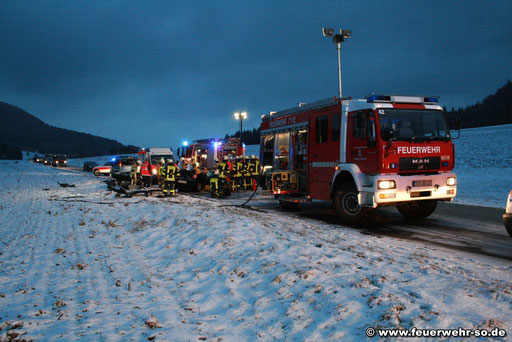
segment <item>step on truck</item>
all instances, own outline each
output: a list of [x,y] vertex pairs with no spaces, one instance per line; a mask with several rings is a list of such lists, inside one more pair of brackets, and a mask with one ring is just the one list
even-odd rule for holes
[[457,187],[456,175],[452,171],[455,164],[455,151],[443,112],[437,97],[388,95],[372,94],[363,99],[339,98],[334,97],[262,116],[260,153],[261,167],[266,179],[265,186],[280,202],[284,210],[294,208],[301,202],[315,200],[332,201],[339,216],[346,222],[354,224],[362,223],[373,207],[396,206],[400,213],[410,219],[421,219],[433,214],[438,201],[452,201],[456,195]]

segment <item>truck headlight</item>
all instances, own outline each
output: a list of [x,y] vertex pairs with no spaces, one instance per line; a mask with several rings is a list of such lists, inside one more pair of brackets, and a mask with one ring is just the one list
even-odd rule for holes
[[396,184],[394,180],[379,180],[378,183],[378,188],[379,190],[394,189],[396,188]]
[[448,177],[446,181],[446,185],[448,186],[452,186],[456,185],[456,177]]
[[155,175],[157,174],[157,169],[155,168],[152,169],[152,174]]

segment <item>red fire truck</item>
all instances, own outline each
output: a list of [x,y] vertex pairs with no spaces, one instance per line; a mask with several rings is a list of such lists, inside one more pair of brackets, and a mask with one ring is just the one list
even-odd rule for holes
[[169,159],[174,161],[174,157],[173,152],[171,148],[143,148],[138,151],[138,160],[142,161],[140,172],[141,177],[144,184],[147,185],[157,184],[157,175],[159,167],[159,162],[163,159],[165,163]]
[[434,212],[438,201],[452,201],[456,194],[456,176],[453,172],[455,152],[444,115],[436,97],[386,95],[372,94],[363,99],[339,99],[335,97],[262,116],[260,156],[262,170],[266,173],[268,188],[279,200],[284,208],[296,207],[299,202],[314,199],[332,201],[339,216],[348,223],[360,223],[371,209],[383,206],[396,206],[403,215],[412,219],[425,218]]
[[204,139],[195,141],[191,144],[177,148],[177,154],[179,158],[194,158],[199,164],[200,169],[205,167],[209,169],[213,168],[215,164],[215,160],[222,160],[226,156],[243,156],[244,152],[243,146],[240,146],[240,140],[236,138],[220,139],[214,138],[210,139]]

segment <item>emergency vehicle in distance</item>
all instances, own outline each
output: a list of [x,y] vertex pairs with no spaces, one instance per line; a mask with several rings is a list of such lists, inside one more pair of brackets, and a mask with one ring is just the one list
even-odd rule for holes
[[411,219],[425,218],[434,212],[438,201],[451,201],[456,195],[456,176],[453,172],[455,152],[444,115],[436,97],[387,95],[370,94],[365,99],[331,98],[262,116],[260,158],[263,171],[267,173],[267,187],[280,201],[283,208],[288,209],[295,207],[301,202],[313,199],[333,201],[338,215],[345,221],[354,224],[361,223],[370,208],[385,206],[396,206],[400,213]]
[[159,168],[159,164],[162,159],[166,162],[170,158],[174,163],[174,157],[173,152],[171,148],[155,148],[143,148],[138,151],[138,158],[141,162],[140,173],[141,178],[144,185],[149,185],[158,184],[157,179],[158,175],[157,175]]
[[192,144],[188,144],[177,149],[177,154],[179,158],[194,158],[196,162],[198,162],[200,168],[205,168],[212,169],[215,165],[215,160],[223,160],[225,156],[231,157],[242,156],[244,155],[244,150],[243,146],[240,146],[240,140],[236,138],[220,139],[214,138],[209,139],[195,140]]

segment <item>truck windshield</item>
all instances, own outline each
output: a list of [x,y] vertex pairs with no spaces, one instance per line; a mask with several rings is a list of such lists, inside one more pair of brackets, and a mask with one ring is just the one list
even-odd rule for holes
[[151,164],[158,164],[163,158],[165,164],[169,158],[170,159],[174,162],[174,160],[173,155],[172,155],[166,154],[168,155],[151,155]]
[[427,140],[447,140],[450,138],[443,113],[438,110],[423,110],[401,109],[378,109],[378,113],[381,130],[381,133],[391,129],[393,132],[389,134],[390,138],[384,137],[384,134],[382,134],[386,141],[390,139],[402,141]]

